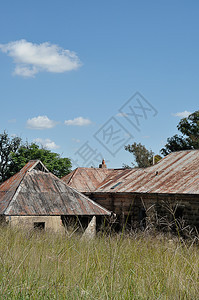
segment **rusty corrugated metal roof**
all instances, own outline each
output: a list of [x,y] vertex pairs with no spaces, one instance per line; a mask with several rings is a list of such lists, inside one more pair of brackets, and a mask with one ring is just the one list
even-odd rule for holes
[[199,194],[199,150],[184,150],[182,151],[174,152],[168,155],[153,166],[141,169],[137,168],[133,169],[111,169],[79,168],[64,177],[64,180],[71,186],[84,193],[91,192],[103,192],[120,193],[118,192],[126,193],[130,192],[145,193],[160,193],[183,194]]
[[9,204],[9,203],[14,195],[20,183],[24,177],[26,173],[27,172],[33,168],[41,168],[39,169],[45,168],[45,171],[48,172],[48,171],[40,161],[36,160],[32,160],[28,162],[18,173],[11,177],[0,185],[0,212],[3,212]]
[[74,171],[67,175],[62,178],[63,181],[67,184],[81,192],[91,192],[96,190],[101,183],[101,182],[105,180],[109,174],[118,174],[119,170],[110,169],[102,168],[78,168],[74,170]]
[[138,169],[124,170],[122,174],[116,175],[112,174],[105,179],[98,188],[95,192],[114,192],[118,193],[123,192],[150,193],[157,193],[180,194],[199,194],[199,150],[185,150],[171,153],[161,160],[156,165],[146,168],[142,169]]
[[0,187],[0,214],[9,215],[18,215],[16,216],[25,215],[110,215],[110,212],[87,197],[76,190],[70,187],[61,180],[47,170],[43,164],[39,161],[31,161],[19,172],[5,182]]

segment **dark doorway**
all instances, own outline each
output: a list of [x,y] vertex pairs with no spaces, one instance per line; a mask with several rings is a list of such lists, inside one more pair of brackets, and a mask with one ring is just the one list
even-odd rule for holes
[[61,216],[62,223],[67,231],[81,232],[83,233],[87,227],[92,218],[92,216]]
[[141,229],[145,229],[146,227],[146,219],[147,215],[146,214],[146,210],[144,208],[140,208],[139,211],[139,219],[140,227]]
[[182,219],[183,215],[183,207],[177,207],[174,214],[176,219]]

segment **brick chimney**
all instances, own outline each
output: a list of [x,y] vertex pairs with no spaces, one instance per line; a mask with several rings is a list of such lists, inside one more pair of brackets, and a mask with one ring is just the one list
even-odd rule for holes
[[99,168],[107,168],[106,163],[105,165],[105,160],[103,158],[102,163],[103,164],[99,164]]

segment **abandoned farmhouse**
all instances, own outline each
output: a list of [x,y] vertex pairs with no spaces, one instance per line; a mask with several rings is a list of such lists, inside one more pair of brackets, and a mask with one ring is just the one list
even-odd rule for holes
[[199,150],[183,150],[185,151],[174,152],[168,155],[156,164],[150,167],[142,169],[108,169],[103,160],[99,168],[78,168],[61,179],[58,178],[48,171],[46,167],[39,161],[31,161],[24,166],[21,171],[0,185],[0,210],[1,222],[8,223],[12,226],[21,224],[29,228],[42,228],[49,229],[60,232],[66,230],[70,220],[76,218],[84,229],[91,224],[93,217],[97,217],[97,224],[108,218],[113,214],[115,219],[115,228],[119,230],[125,225],[129,228],[143,228],[150,223],[156,223],[160,226],[167,222],[171,222],[176,219],[181,219],[186,224],[199,229]]
[[133,169],[109,169],[102,163],[101,168],[79,168],[62,178],[65,183],[76,189],[107,209],[114,212],[117,216],[117,225],[120,229],[124,225],[131,228],[144,227],[147,222],[159,224],[161,227],[173,222],[175,218],[183,221],[185,226],[190,225],[199,229],[199,150],[184,150],[182,151],[174,152],[168,155],[156,164],[150,167],[141,169],[137,168]]

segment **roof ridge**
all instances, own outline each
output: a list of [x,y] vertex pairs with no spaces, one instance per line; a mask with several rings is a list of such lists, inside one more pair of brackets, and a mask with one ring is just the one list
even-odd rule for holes
[[[75,174],[77,173],[78,169],[77,167],[72,173],[70,179],[68,180],[68,184],[69,184]],[[69,174],[70,174],[70,173],[69,172]],[[66,174],[66,176],[67,176],[67,175]]]

